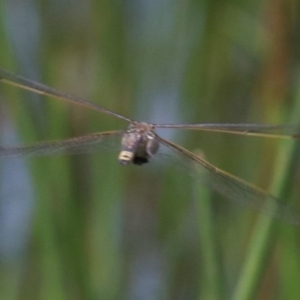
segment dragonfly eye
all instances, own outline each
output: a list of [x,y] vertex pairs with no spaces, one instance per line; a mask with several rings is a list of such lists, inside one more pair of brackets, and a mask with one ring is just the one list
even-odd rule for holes
[[152,156],[157,153],[157,152],[159,148],[159,144],[157,140],[156,141],[155,136],[151,136],[150,138],[148,135],[148,142],[147,140],[146,150],[149,155]]

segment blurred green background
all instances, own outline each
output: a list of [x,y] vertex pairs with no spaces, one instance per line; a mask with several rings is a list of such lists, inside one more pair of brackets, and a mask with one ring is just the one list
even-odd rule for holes
[[[242,207],[203,187],[196,177],[188,176],[189,169],[178,167],[158,156],[148,166],[120,166],[117,160],[118,146],[114,150],[85,155],[22,159],[0,159],[0,299],[10,300],[19,299],[94,299],[210,299],[300,299],[299,227],[265,216],[259,212]],[[299,1],[201,0],[170,1],[144,0],[117,1],[99,0],[80,1],[72,0],[5,0],[0,2],[0,66],[29,78],[84,98],[134,119],[158,123],[199,123],[204,122],[298,124],[299,80]],[[190,132],[169,129],[158,131],[165,137],[179,143],[192,151],[203,151],[208,161],[280,197],[297,209],[299,198],[299,167],[295,142],[212,133]],[[68,138],[104,130],[126,129],[127,123],[109,116],[1,84],[0,89],[0,136],[2,145],[30,144],[36,141]]]

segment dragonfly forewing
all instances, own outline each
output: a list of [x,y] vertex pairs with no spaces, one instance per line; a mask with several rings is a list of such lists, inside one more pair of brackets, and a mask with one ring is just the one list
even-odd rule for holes
[[0,68],[0,81],[4,82],[17,87],[40,94],[50,96],[57,99],[70,102],[76,105],[84,106],[91,109],[99,111],[103,113],[111,115],[117,118],[125,120],[131,122],[132,120],[122,115],[112,111],[97,104],[67,93],[62,92],[51,87],[45,85],[41,83],[25,78],[19,75],[12,74],[12,73],[4,69]]
[[264,137],[281,138],[300,138],[300,125],[280,125],[258,124],[211,124],[155,124],[155,127],[160,128],[165,128],[184,129],[205,131],[214,132],[227,133],[245,135]]
[[0,147],[0,157],[13,157],[36,156],[44,156],[61,155],[74,154],[91,153],[101,151],[109,151],[120,150],[120,144],[121,138],[125,131],[110,131],[106,132],[95,133],[75,138],[53,141],[48,141],[44,142],[36,143],[32,145],[16,147]]

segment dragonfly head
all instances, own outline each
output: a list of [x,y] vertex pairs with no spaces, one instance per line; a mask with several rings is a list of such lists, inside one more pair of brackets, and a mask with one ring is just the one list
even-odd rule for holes
[[127,165],[131,162],[137,165],[142,165],[149,162],[149,158],[157,152],[158,148],[158,143],[155,138],[154,127],[150,124],[144,123],[140,123],[136,122],[131,124],[128,129],[125,133],[122,139],[122,149],[119,158],[120,164]]

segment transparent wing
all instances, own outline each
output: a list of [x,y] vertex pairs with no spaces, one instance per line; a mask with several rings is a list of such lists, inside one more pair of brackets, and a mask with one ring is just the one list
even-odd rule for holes
[[64,93],[40,83],[30,80],[18,75],[13,74],[1,68],[0,69],[0,81],[19,87],[26,90],[35,92],[43,95],[47,95],[58,99],[70,102],[74,104],[84,106],[116,117],[130,122],[131,120],[124,116],[107,109],[101,106],[70,94]]
[[15,147],[0,147],[0,157],[12,157],[35,156],[49,156],[54,155],[73,154],[88,153],[100,151],[111,151],[116,149],[120,149],[121,138],[124,132],[125,131],[111,131],[105,132],[95,133],[80,137],[63,140],[42,142],[27,146]]
[[285,221],[296,225],[300,225],[300,214],[298,213],[292,208],[285,204],[281,203],[281,200],[258,188],[244,181],[243,180],[215,167],[203,159],[193,154],[189,151],[175,144],[160,137],[157,137],[158,141],[163,145],[173,150],[178,155],[173,155],[169,158],[174,165],[188,169],[189,174],[213,190],[234,201],[241,205],[246,205],[252,208],[257,209],[269,215],[276,217]]
[[219,132],[235,134],[246,135],[258,136],[263,137],[286,138],[300,138],[300,125],[280,125],[258,124],[177,124],[155,124],[154,126],[158,128],[170,128],[183,129],[198,130],[214,132]]

